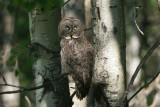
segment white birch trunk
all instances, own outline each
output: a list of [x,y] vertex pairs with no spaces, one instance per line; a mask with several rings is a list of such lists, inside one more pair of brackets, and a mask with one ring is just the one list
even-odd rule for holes
[[[124,75],[126,71],[125,64],[125,36],[124,16],[123,11],[123,5],[122,0],[94,0],[92,1],[93,19],[95,26],[93,30],[94,34],[95,34],[94,39],[95,58],[95,62],[93,80],[96,84],[103,84],[103,88],[102,91],[104,91],[105,95],[107,98],[108,102],[111,107],[115,107],[120,106],[119,101],[122,96],[123,93],[125,88],[125,75]],[[103,107],[106,105],[103,103],[101,103],[101,107]]]
[[[35,85],[37,86],[43,84],[43,81],[47,79],[53,80],[56,77],[61,74],[60,61],[60,39],[58,36],[58,25],[61,18],[61,14],[60,9],[58,9],[54,12],[43,12],[39,9],[35,9],[30,13],[29,14],[30,32],[31,40],[31,44],[38,43],[53,51],[54,51],[54,53],[50,53],[48,52],[40,46],[37,46],[38,59],[37,60],[34,65],[35,73]],[[36,90],[36,107],[65,107],[63,106],[71,107],[68,105],[72,104],[70,102],[69,90],[67,78],[65,78],[56,82],[52,85],[51,83],[50,86],[52,87],[49,87],[49,86],[44,89]]]

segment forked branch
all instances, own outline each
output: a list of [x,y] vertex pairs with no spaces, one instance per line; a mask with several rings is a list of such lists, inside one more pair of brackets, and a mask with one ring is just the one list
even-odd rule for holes
[[128,86],[123,95],[121,99],[120,100],[121,104],[122,102],[122,105],[125,100],[128,94],[133,86],[134,81],[137,76],[137,75],[139,72],[139,71],[143,65],[144,65],[146,61],[149,57],[159,45],[160,43],[160,41],[156,41],[154,44],[145,55],[142,59],[138,66],[137,67],[134,73],[135,74],[133,74]]

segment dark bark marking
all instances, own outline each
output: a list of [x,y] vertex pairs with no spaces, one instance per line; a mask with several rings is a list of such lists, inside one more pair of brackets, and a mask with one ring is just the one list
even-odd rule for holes
[[116,85],[116,87],[119,80],[119,75],[117,75]]
[[98,18],[101,19],[100,12],[100,10],[98,6],[97,9]]
[[107,28],[105,24],[104,23],[103,21],[101,24],[101,25],[104,32],[108,31],[107,30]]

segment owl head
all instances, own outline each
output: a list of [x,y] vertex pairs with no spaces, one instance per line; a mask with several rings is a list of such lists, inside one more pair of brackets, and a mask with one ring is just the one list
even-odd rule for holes
[[61,38],[68,39],[76,39],[82,37],[83,36],[82,32],[83,34],[83,26],[80,20],[76,18],[74,18],[68,17],[70,18],[66,18],[62,19],[62,20],[59,24],[58,31],[59,29],[59,35],[63,37]]

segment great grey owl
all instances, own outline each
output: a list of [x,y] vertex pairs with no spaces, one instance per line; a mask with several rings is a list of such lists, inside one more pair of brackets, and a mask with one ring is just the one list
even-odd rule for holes
[[81,21],[76,18],[72,18],[71,17],[67,18],[64,18],[60,23],[58,28],[59,32],[59,34],[62,38],[61,43],[61,59],[62,71],[71,73],[71,75],[76,85],[76,95],[78,99],[82,100],[88,94],[91,82],[92,76],[92,71],[94,60],[94,54],[92,46],[87,40],[84,35],[83,26],[81,22]]

